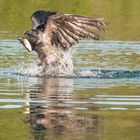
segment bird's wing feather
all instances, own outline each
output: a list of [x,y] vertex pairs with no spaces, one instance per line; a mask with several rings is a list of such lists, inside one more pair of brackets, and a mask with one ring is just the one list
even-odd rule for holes
[[103,18],[98,18],[86,17],[78,15],[66,14],[58,14],[49,17],[45,25],[44,32],[45,33],[47,33],[51,39],[51,43],[55,45],[57,47],[64,47],[62,48],[66,49],[70,48],[73,45],[79,42],[79,40],[88,39],[100,40],[100,35],[94,30],[101,31],[105,31],[105,27],[107,24],[104,20]]

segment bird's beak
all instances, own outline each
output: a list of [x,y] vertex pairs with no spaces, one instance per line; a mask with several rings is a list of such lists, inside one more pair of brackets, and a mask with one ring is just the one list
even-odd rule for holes
[[23,38],[18,38],[19,42],[30,52],[32,51],[32,47],[30,43],[26,38],[22,37]]

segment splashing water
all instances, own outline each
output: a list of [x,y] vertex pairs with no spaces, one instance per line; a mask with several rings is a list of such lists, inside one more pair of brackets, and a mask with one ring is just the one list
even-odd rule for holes
[[[56,77],[44,77],[52,73],[43,73],[43,67],[39,66],[36,53],[28,54],[24,48],[18,47],[18,43],[15,41],[2,41],[0,44],[1,59],[0,60],[0,79],[1,77],[0,96],[1,120],[6,119],[2,122],[1,129],[7,136],[7,127],[10,132],[17,132],[12,128],[10,131],[10,126],[15,126],[15,121],[16,122],[18,130],[21,123],[16,120],[13,122],[8,118],[13,116],[12,120],[18,118],[19,121],[22,117],[20,115],[19,111],[24,113],[25,118],[30,126],[29,132],[35,131],[35,135],[40,135],[44,134],[44,125],[46,128],[46,138],[51,127],[51,131],[54,130],[57,134],[58,137],[58,132],[62,131],[62,127],[65,136],[67,136],[67,132],[72,132],[77,136],[82,134],[84,129],[85,136],[81,136],[84,138],[91,134],[98,135],[111,130],[114,137],[114,132],[118,132],[119,137],[121,132],[127,132],[124,130],[129,130],[127,136],[131,132],[137,132],[139,129],[138,122],[140,111],[140,98],[139,94],[140,72],[139,68],[140,66],[140,51],[139,42],[86,42],[82,42],[79,46],[75,46],[74,50],[76,49],[73,59],[74,65],[74,72],[63,74],[63,70],[59,74],[51,75]],[[72,57],[70,58],[65,58],[63,62],[72,61]],[[119,122],[118,129],[116,129],[116,122]],[[75,124],[72,129],[69,129],[71,124]],[[41,127],[41,130],[34,130]],[[51,137],[53,135],[56,133],[51,133]],[[95,139],[93,137],[86,139]],[[63,78],[57,78],[59,77],[65,77]],[[37,122],[43,122],[41,124]],[[27,125],[24,122],[23,125]],[[69,126],[66,129],[65,126]],[[124,137],[124,133],[123,134],[122,138]],[[9,123],[4,123],[9,121]],[[23,127],[24,131],[25,127]]]
[[[62,76],[73,76],[75,75],[73,71],[73,60],[70,52],[62,52],[63,54],[63,58],[61,60],[60,64],[56,66],[52,65],[49,66],[51,67],[49,67],[45,65],[46,63],[42,65],[38,65],[40,64],[40,60],[34,61],[31,65],[26,67],[27,68],[22,68],[18,70],[18,74],[24,75],[35,76],[53,76],[57,77]],[[54,56],[53,58],[53,54],[51,55],[45,59],[49,63],[53,62]]]
[[[68,77],[72,78],[75,77],[96,78],[100,79],[107,78],[111,79],[116,78],[139,78],[140,76],[140,72],[138,68],[139,66],[139,42],[110,42],[112,41],[104,42],[82,42],[78,47],[78,45],[74,47],[72,51],[72,55],[74,55],[74,60],[72,57],[69,52],[65,53],[60,65],[56,68],[54,69],[51,67],[45,71],[43,71],[44,67],[42,66],[38,66],[39,60],[33,62],[33,60],[36,60],[36,55],[32,54],[31,55],[27,54],[28,55],[24,57],[24,53],[27,53],[25,49],[22,50],[20,47],[19,50],[12,46],[16,46],[20,45],[15,41],[3,41],[2,44],[4,46],[8,44],[10,47],[5,50],[10,53],[6,54],[11,57],[11,61],[9,63],[5,62],[4,63],[8,64],[11,68],[4,68],[2,73],[6,73],[4,74],[10,73],[11,75],[18,74],[16,75],[33,76],[43,76],[64,77]],[[69,64],[66,71],[64,67],[65,64]],[[3,61],[4,61],[5,56],[1,55]],[[15,70],[13,70],[13,65],[15,64]],[[73,67],[73,59],[74,63],[75,67]],[[17,63],[21,65],[17,66]],[[12,67],[9,65],[12,64]],[[15,63],[15,59],[17,62]]]

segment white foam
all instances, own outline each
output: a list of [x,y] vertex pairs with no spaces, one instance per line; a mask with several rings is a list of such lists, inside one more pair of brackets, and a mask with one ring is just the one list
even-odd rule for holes
[[[62,55],[63,53],[63,57],[60,62],[60,65],[53,67],[55,66],[48,67],[50,68],[45,69],[44,74],[44,75],[51,76],[62,76],[69,75],[73,75],[73,60],[71,54],[68,52],[63,52]],[[52,58],[47,58],[47,59],[51,59],[52,62],[53,57],[52,55]],[[50,60],[46,60],[48,61]]]
[[[69,76],[74,74],[73,71],[73,60],[70,52],[63,52],[63,57],[60,62],[60,65],[56,66],[50,66],[52,65],[46,67],[45,64],[44,64],[40,66],[39,67],[40,60],[35,61],[31,64],[27,66],[23,67],[19,69],[18,68],[18,73],[22,75],[37,76]],[[45,59],[49,63],[53,62],[53,54],[51,57],[51,55]]]

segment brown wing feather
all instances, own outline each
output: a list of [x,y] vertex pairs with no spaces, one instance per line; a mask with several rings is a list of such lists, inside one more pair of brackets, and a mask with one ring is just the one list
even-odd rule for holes
[[94,19],[91,17],[86,17],[78,15],[64,14],[58,14],[49,17],[45,26],[44,32],[48,33],[48,34],[51,39],[51,43],[54,44],[55,44],[56,47],[62,47],[66,49],[70,48],[73,45],[79,42],[79,40],[86,39],[91,39],[98,40],[100,39],[100,35],[95,32],[96,31],[92,29],[96,29],[98,31],[105,31],[105,27],[107,24],[104,20],[103,18],[98,18]]

